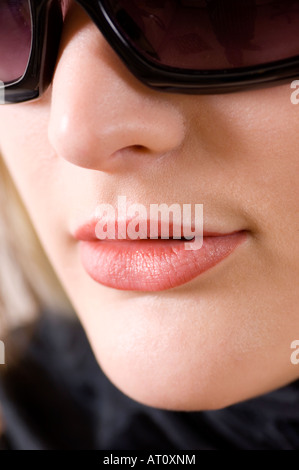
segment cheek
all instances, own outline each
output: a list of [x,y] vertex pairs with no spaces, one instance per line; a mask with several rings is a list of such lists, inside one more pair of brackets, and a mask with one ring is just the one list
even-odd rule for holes
[[75,189],[67,186],[69,181],[76,182],[76,177],[63,159],[58,158],[50,144],[48,138],[49,107],[45,98],[38,102],[21,105],[7,106],[0,108],[0,116],[1,122],[5,122],[5,126],[0,126],[0,149],[7,167],[26,207],[36,230],[45,250],[55,267],[55,261],[59,258],[62,262],[65,258],[64,252],[68,245],[67,227],[68,221],[68,215],[72,208],[69,202]]
[[37,230],[40,230],[43,226],[49,229],[55,217],[57,202],[63,193],[55,192],[55,178],[59,177],[59,165],[56,157],[48,142],[47,135],[47,115],[46,110],[33,104],[6,106],[4,110],[0,108],[0,120],[6,124],[0,128],[0,138],[1,152],[11,175],[34,223]]
[[[225,175],[226,184],[224,192],[231,191],[235,198],[240,198],[242,208],[250,217],[255,224],[254,229],[258,232],[263,232],[263,236],[276,237],[287,233],[291,240],[297,240],[298,223],[299,179],[299,158],[298,147],[299,125],[299,107],[291,103],[291,86],[281,86],[273,88],[265,89],[252,93],[239,93],[222,97],[217,110],[217,121],[215,126],[214,139],[210,135],[209,152],[211,156],[217,155],[222,164]],[[216,103],[218,97],[213,97]]]

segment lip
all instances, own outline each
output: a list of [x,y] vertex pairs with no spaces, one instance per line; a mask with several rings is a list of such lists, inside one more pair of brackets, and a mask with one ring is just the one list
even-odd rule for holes
[[[95,230],[97,221],[93,219],[76,230],[73,235],[79,242],[80,259],[85,270],[90,277],[99,284],[119,290],[140,291],[148,292],[165,290],[183,285],[217,265],[235,251],[235,249],[247,239],[247,232],[243,230],[235,231],[228,233],[220,233],[212,231],[204,231],[202,247],[197,250],[186,250],[184,241],[173,239],[143,239],[135,240],[127,239],[100,240],[96,237]],[[170,225],[170,234],[172,230]]]

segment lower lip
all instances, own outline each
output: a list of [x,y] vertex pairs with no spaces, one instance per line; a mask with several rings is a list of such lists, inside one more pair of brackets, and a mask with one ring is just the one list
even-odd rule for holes
[[184,241],[177,240],[146,240],[130,241],[124,240],[114,241],[81,241],[80,246],[81,261],[86,271],[92,279],[101,284],[119,290],[142,291],[160,291],[180,286],[190,281],[219,263],[231,254],[247,237],[246,232],[237,232],[222,236],[207,236],[203,238],[203,246],[198,250],[186,250]]

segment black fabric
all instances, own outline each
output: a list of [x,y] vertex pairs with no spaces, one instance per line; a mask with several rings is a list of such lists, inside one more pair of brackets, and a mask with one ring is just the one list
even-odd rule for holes
[[0,445],[0,449],[23,450],[27,449],[42,450],[102,449],[107,450],[202,450],[209,449],[232,450],[278,450],[299,449],[299,381],[269,394],[221,410],[205,412],[172,412],[154,409],[139,404],[126,397],[111,384],[101,371],[95,360],[82,328],[77,321],[63,319],[53,315],[44,314],[38,323],[34,334],[17,367],[12,368],[0,378],[0,399],[5,429]]

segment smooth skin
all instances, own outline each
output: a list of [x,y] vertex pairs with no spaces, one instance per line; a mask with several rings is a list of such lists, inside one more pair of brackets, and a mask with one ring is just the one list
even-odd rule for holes
[[[124,66],[80,7],[71,3],[67,8],[61,48],[52,85],[41,99],[30,103],[1,106],[0,111],[0,150],[27,208],[42,243],[85,329],[98,362],[113,383],[133,399],[155,407],[182,410],[216,409],[264,393],[295,380],[299,375],[299,366],[292,365],[290,343],[299,337],[299,153],[298,149],[299,108],[290,102],[291,90],[289,85],[226,95],[193,96],[156,92],[139,83]],[[116,205],[118,195],[126,195],[128,200],[146,205],[153,203],[204,204],[205,224],[220,232],[247,231],[247,240],[222,262],[190,282],[179,287],[158,292],[133,292],[108,288],[94,282],[83,269],[79,254],[79,243],[71,235],[77,227],[86,221],[101,202]]]

